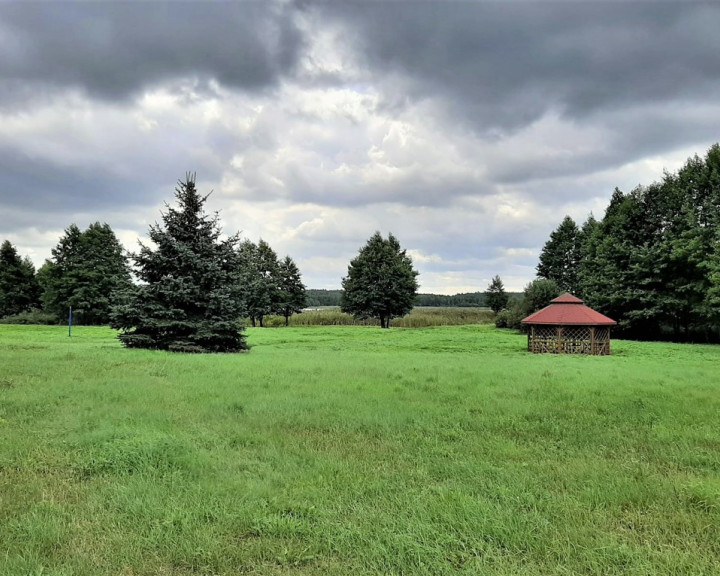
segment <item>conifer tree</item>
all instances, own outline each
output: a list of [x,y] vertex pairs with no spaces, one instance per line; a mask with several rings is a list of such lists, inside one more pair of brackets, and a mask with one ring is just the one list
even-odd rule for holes
[[505,292],[503,283],[498,274],[492,280],[485,293],[485,297],[486,305],[492,309],[496,314],[508,306],[509,295]]
[[177,207],[169,207],[162,215],[163,224],[150,225],[149,236],[156,248],[141,244],[140,251],[132,256],[138,277],[143,283],[127,292],[122,303],[114,308],[111,327],[123,330],[119,338],[125,346],[187,352],[237,352],[247,348],[240,319],[245,313],[239,278],[237,256],[235,250],[238,240],[236,235],[222,241],[217,214],[209,217],[203,210],[208,196],[202,196],[196,191],[194,174],[187,174],[184,181],[179,181],[175,193]]
[[537,269],[538,277],[555,281],[560,289],[572,293],[577,293],[579,288],[577,274],[580,257],[580,232],[576,224],[570,216],[566,216],[556,230],[552,232],[541,253]]

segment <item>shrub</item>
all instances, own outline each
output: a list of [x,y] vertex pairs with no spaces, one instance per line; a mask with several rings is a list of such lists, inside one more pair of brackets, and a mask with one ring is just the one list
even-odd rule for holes
[[61,323],[55,314],[48,313],[38,309],[33,309],[29,311],[7,316],[1,319],[0,320],[0,324],[12,324],[35,325],[52,325]]
[[519,301],[515,301],[510,304],[510,307],[503,310],[497,314],[495,321],[496,327],[501,328],[515,329],[522,330],[523,328],[521,321],[526,315],[524,308],[523,303]]

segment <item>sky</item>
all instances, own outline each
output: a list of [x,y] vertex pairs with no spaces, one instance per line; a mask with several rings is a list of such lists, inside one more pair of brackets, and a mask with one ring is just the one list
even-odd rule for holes
[[283,257],[288,253],[298,265],[308,288],[339,288],[349,262],[375,231],[394,234],[412,257],[422,292],[446,293],[484,291],[494,275],[500,275],[507,290],[520,291],[534,276],[540,250],[566,214],[581,224],[590,213],[601,217],[615,186],[626,192],[660,179],[720,139],[720,3],[680,1],[454,1],[332,2],[269,0],[261,2],[0,2],[0,240],[8,239],[39,267],[70,224],[109,223],[127,250],[135,251],[187,172],[194,172],[209,211],[218,211],[223,230],[256,241],[263,238]]

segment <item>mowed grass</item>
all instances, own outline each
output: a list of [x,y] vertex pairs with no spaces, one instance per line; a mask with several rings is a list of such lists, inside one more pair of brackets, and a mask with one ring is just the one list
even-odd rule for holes
[[369,327],[300,327],[248,330],[252,352],[239,355],[186,355],[122,349],[109,329],[76,327],[70,339],[62,327],[0,326],[0,573],[9,575],[370,574],[609,575],[720,574],[720,347],[613,341],[612,357],[533,356],[525,352],[525,337],[488,326],[471,326],[381,330]]

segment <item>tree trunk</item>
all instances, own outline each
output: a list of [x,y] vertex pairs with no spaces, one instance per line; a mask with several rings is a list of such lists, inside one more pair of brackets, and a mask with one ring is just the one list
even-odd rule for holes
[[253,316],[251,316],[251,323],[252,327],[256,327],[256,318]]
[[259,326],[262,327],[263,327],[263,320],[264,316],[260,315],[262,316],[259,316]]
[[286,327],[289,326],[289,314],[285,314],[285,325]]

